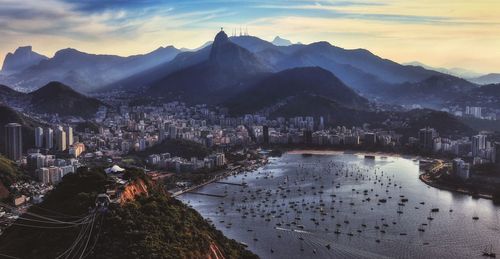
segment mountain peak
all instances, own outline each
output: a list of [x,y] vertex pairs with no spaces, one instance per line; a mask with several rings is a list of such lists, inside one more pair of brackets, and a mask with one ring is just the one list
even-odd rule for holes
[[225,32],[221,30],[215,37],[215,38],[212,44],[212,48],[210,54],[210,60],[214,60],[219,58],[219,56],[223,53],[220,53],[223,48],[223,46],[231,42],[229,39],[229,38]]
[[[63,116],[74,116],[89,117],[95,115],[101,103],[101,102],[93,98],[88,97],[75,91],[71,87],[59,82],[53,81],[35,91],[30,93],[32,98],[31,107],[35,111],[43,113],[56,113]],[[85,106],[85,110],[81,108]]]
[[288,46],[294,44],[291,41],[280,37],[281,36],[276,36],[272,42],[272,44],[276,45],[277,46]]
[[20,46],[22,47],[18,47],[15,51],[14,54],[27,53],[32,52],[32,46]]
[[80,54],[86,54],[82,52],[72,48],[65,48],[60,50],[55,53],[54,57],[62,57],[71,55]]
[[2,71],[7,72],[18,72],[23,70],[29,67],[37,64],[41,61],[47,59],[47,57],[32,51],[32,46],[23,46],[18,48],[12,53],[8,53],[5,58],[2,69]]
[[43,94],[50,94],[48,95],[57,94],[67,93],[76,94],[80,94],[74,90],[70,87],[60,82],[56,81],[52,81],[47,84],[34,92],[34,93]]
[[223,42],[228,42],[229,40],[229,38],[226,33],[222,30],[215,36],[214,43]]

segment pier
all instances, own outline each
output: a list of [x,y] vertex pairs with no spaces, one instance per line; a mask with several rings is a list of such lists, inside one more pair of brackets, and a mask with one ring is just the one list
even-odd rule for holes
[[210,194],[206,193],[194,192],[187,192],[191,194],[201,195],[213,197],[223,198],[227,196],[228,195],[224,195]]
[[248,184],[244,183],[235,183],[227,182],[217,181],[214,183],[223,184],[229,185],[240,186],[245,186]]

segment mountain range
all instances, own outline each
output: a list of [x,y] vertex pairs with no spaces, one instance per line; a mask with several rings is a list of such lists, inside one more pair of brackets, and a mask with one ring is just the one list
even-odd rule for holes
[[474,83],[482,85],[495,84],[500,84],[500,73],[491,73],[489,74],[488,74],[473,78],[471,78],[468,80]]
[[[30,59],[30,62],[22,62],[26,56],[32,57],[41,56],[30,49],[28,55],[28,47],[20,48],[9,58],[5,60],[2,72],[7,75],[2,77],[0,82],[25,92],[34,90],[41,85],[44,85],[52,81],[58,81],[75,87],[81,92],[89,92],[133,74],[149,69],[174,58],[181,51],[172,46],[159,48],[147,54],[124,57],[113,55],[99,55],[86,53],[70,48],[57,51],[52,58],[46,58]],[[23,66],[15,65],[20,63],[24,64]],[[18,69],[9,69],[15,67]]]
[[[292,73],[300,84],[293,87],[298,89],[294,96],[299,96],[298,92],[321,97],[342,106],[353,99],[348,96],[344,103],[323,88],[314,88],[303,79],[312,78],[311,74],[319,73],[318,67],[332,74],[330,85],[338,86],[338,81],[358,95],[368,100],[394,104],[412,103],[427,107],[438,108],[480,86],[455,76],[438,71],[419,63],[404,65],[380,57],[364,49],[344,49],[325,42],[317,42],[309,44],[291,44],[277,36],[272,43],[250,35],[228,37],[222,30],[216,35],[215,39],[194,50],[180,50],[170,46],[146,54],[127,57],[89,54],[72,49],[59,50],[52,58],[44,58],[37,63],[14,73],[0,78],[0,82],[17,90],[29,92],[52,81],[58,81],[73,88],[79,92],[99,92],[126,91],[133,95],[166,100],[179,100],[191,103],[200,103],[232,105],[237,100],[251,99],[240,96],[258,93],[260,85],[267,85],[268,91],[280,93],[272,102],[281,102],[294,99],[281,84],[280,73]],[[15,57],[28,50],[19,50],[10,56]],[[12,67],[15,62],[10,58],[6,67]],[[274,109],[278,107],[259,107],[259,110]],[[245,107],[244,102],[233,107]],[[302,70],[294,70],[298,68],[309,68]],[[280,82],[270,83],[274,80]]]

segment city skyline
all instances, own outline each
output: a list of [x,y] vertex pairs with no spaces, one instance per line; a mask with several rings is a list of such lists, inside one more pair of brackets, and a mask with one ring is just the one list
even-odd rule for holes
[[419,61],[431,66],[458,67],[482,73],[497,72],[500,65],[500,52],[496,46],[500,43],[500,37],[497,33],[500,23],[496,13],[500,8],[500,4],[484,0],[471,3],[464,1],[442,1],[438,3],[422,0],[409,3],[405,1],[279,1],[253,1],[242,3],[227,0],[207,1],[136,1],[132,2],[112,1],[86,1],[82,3],[70,0],[50,0],[49,4],[32,1],[17,2],[10,0],[0,0],[3,9],[0,13],[0,23],[5,25],[0,30],[4,36],[0,41],[0,63],[8,52],[12,52],[19,46],[32,45],[36,51],[51,57],[57,50],[69,47],[96,54],[115,54],[125,56],[149,52],[161,46],[173,45],[179,48],[195,48],[201,46],[222,26],[230,35],[233,30],[248,29],[250,34],[270,41],[277,36],[304,43],[323,41],[345,48],[365,48],[380,56],[402,62]]

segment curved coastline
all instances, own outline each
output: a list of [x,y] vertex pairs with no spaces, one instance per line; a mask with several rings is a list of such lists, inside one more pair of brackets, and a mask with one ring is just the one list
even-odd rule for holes
[[428,173],[424,173],[419,175],[419,179],[424,183],[429,186],[437,189],[442,190],[448,191],[465,195],[473,196],[471,197],[476,198],[480,198],[492,200],[493,196],[491,195],[482,193],[474,194],[469,190],[456,188],[444,185],[431,180],[429,177]]

